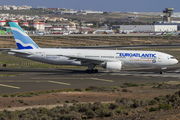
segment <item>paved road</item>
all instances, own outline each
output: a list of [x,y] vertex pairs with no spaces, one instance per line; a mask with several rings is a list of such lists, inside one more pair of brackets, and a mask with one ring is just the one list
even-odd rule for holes
[[121,85],[126,82],[139,83],[161,82],[166,81],[179,81],[180,75],[180,71],[180,67],[176,67],[168,70],[171,70],[167,72],[166,71],[163,75],[157,74],[158,70],[156,69],[143,69],[125,70],[121,72],[116,73],[106,72],[105,70],[101,69],[99,70],[100,72],[96,74],[85,74],[82,69],[36,69],[16,68],[0,68],[0,94],[12,94],[18,92],[38,91],[43,90],[61,89],[70,88],[85,88],[92,85],[99,86],[117,86]]

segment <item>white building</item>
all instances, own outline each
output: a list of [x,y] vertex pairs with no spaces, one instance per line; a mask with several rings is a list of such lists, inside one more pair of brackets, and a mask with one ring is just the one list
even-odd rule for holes
[[160,32],[165,31],[170,31],[168,32],[177,31],[177,25],[154,25],[154,30],[155,32],[159,32],[160,30]]
[[41,23],[37,22],[36,23],[32,23],[32,27],[34,27],[38,30],[43,31],[45,30],[45,23]]
[[151,31],[158,32],[169,31],[169,32],[173,31],[177,31],[177,25],[114,25],[112,26],[113,30],[119,31],[117,30],[127,30],[142,31]]
[[0,26],[4,26],[6,23],[6,21],[4,20],[0,20]]
[[65,26],[64,28],[67,30],[72,30],[72,31],[76,30],[76,27]]

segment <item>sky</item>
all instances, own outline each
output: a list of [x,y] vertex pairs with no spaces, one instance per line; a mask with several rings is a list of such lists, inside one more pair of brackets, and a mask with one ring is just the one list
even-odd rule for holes
[[0,3],[0,5],[15,5],[19,6],[26,5],[34,7],[39,6],[45,6],[51,8],[62,8],[80,10],[89,10],[93,8],[94,11],[103,11],[112,12],[116,11],[127,12],[127,11],[132,12],[161,12],[167,7],[172,7],[174,8],[174,12],[180,12],[180,0],[2,0]]

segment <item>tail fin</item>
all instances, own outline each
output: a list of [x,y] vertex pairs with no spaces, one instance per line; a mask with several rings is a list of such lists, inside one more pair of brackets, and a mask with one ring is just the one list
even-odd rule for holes
[[9,22],[10,26],[16,42],[18,49],[38,49],[39,48],[37,44],[22,30],[15,22]]

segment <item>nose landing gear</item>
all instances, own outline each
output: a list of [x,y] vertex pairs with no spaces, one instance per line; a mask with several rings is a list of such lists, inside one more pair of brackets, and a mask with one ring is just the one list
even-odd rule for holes
[[167,67],[162,67],[160,72],[159,73],[159,74],[163,74],[163,72],[166,68],[167,70]]

